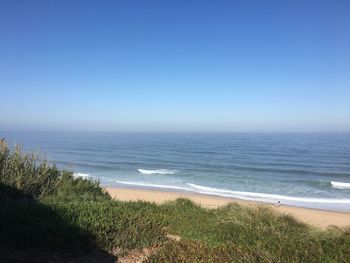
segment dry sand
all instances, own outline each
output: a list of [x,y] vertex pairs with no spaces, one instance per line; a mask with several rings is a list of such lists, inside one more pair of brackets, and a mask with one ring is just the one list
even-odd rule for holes
[[187,198],[204,207],[210,208],[214,208],[225,205],[229,203],[235,202],[243,205],[255,207],[259,205],[269,207],[283,214],[289,214],[301,221],[317,227],[324,228],[333,225],[340,227],[350,226],[350,213],[346,212],[336,212],[313,209],[282,205],[278,207],[272,204],[255,202],[251,201],[207,195],[178,192],[174,192],[129,188],[105,188],[113,198],[123,201],[135,201],[139,200],[159,203],[163,203],[167,201],[175,200],[178,198]]

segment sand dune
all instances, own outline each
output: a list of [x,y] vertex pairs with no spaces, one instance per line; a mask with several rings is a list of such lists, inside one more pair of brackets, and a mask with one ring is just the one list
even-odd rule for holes
[[264,206],[269,207],[283,214],[290,214],[299,220],[314,226],[316,227],[325,228],[332,225],[340,227],[350,227],[350,213],[342,212],[336,212],[290,206],[282,205],[278,207],[272,204],[262,203],[237,199],[220,197],[198,194],[193,194],[178,192],[159,191],[155,190],[120,188],[105,188],[113,198],[124,201],[133,201],[140,200],[161,203],[183,197],[183,198],[187,198],[204,207],[210,208],[214,208],[225,205],[229,203],[234,202],[244,205],[253,207],[258,206]]

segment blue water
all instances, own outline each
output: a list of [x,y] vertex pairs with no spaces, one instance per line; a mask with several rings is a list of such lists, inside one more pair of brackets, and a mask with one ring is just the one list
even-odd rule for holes
[[45,154],[48,159],[61,167],[71,169],[79,176],[99,179],[102,185],[110,186],[141,187],[169,190],[193,192],[229,197],[270,202],[280,201],[285,204],[332,210],[343,210],[350,211],[350,134],[323,134],[241,133],[218,133],[214,134],[200,133],[82,133],[74,132],[48,133],[0,132],[0,137],[5,137],[12,146],[16,141],[24,146],[25,150],[37,150]]

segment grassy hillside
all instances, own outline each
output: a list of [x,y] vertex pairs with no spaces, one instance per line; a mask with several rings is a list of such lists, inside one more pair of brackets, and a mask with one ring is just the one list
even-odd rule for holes
[[279,215],[268,209],[252,209],[233,204],[217,209],[208,209],[202,208],[185,199],[181,199],[161,205],[144,202],[123,202],[112,200],[108,194],[99,186],[98,182],[74,177],[71,172],[59,169],[33,154],[23,154],[18,146],[11,152],[4,140],[0,142],[0,262],[113,262],[117,259],[141,259],[145,262],[350,262],[350,229],[329,228],[325,232],[296,221],[293,217]]

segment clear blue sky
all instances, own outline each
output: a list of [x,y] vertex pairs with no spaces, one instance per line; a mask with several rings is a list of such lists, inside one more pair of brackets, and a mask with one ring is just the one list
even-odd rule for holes
[[193,1],[189,0],[179,1],[88,1],[56,0],[28,1],[0,0],[0,130],[104,130],[127,131],[350,131],[350,1],[260,1]]

